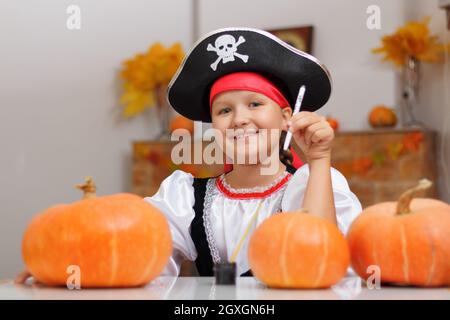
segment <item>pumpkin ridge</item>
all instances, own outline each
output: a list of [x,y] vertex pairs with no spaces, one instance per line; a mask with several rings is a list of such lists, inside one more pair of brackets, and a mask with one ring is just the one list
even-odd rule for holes
[[[148,263],[147,270],[144,271],[142,276],[140,280],[139,279],[139,283],[142,283],[146,281],[144,280],[148,277],[152,270],[155,262],[156,256],[157,258],[158,252],[156,246],[151,246],[151,253],[152,251],[151,258]],[[154,235],[154,232],[151,232],[152,236]]]
[[401,244],[402,249],[403,265],[403,273],[404,281],[409,282],[409,263],[407,251],[407,242],[404,227],[404,226],[401,222],[400,226]]
[[145,272],[144,273],[141,281],[139,282],[141,283],[145,281],[144,279],[146,279],[153,270],[153,265],[155,264],[156,258],[158,254],[156,246],[152,246],[152,256],[151,260],[148,263],[147,271]]
[[114,230],[112,230],[110,243],[111,253],[111,267],[110,286],[112,286],[113,285],[117,275],[118,262],[117,245],[117,229],[116,231],[114,227]]
[[430,285],[432,281],[435,272],[436,258],[436,247],[434,242],[434,238],[433,236],[429,236],[431,249],[431,261],[428,278],[426,284],[426,285]]
[[294,220],[295,217],[292,217],[288,223],[288,224],[285,229],[285,233],[282,242],[280,253],[281,258],[280,261],[280,268],[282,272],[282,275],[284,283],[290,283],[290,279],[289,275],[287,271],[287,265],[288,265],[286,260],[287,256],[287,248],[288,244],[287,241],[290,231],[291,231]]
[[377,253],[376,246],[377,241],[372,241],[372,256],[373,262],[375,266],[379,266],[378,261],[378,257]]
[[318,274],[316,280],[313,287],[317,287],[320,283],[323,277],[325,272],[326,260],[328,257],[328,241],[329,239],[325,224],[321,228],[323,247],[323,252],[321,256],[321,261]]
[[[381,269],[380,263],[379,263],[380,261],[377,249],[377,241],[371,241],[372,249],[372,253],[373,265],[374,265]],[[367,269],[363,271],[367,273]]]

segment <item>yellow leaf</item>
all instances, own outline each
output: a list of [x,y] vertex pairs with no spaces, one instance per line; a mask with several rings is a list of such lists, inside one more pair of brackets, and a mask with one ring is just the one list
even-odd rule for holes
[[141,113],[147,108],[155,104],[155,89],[168,84],[182,62],[184,56],[184,52],[180,43],[178,42],[174,44],[169,48],[165,48],[160,42],[156,42],[144,53],[137,54],[131,59],[123,61],[123,68],[120,73],[120,77],[125,81],[124,88],[124,92],[120,99],[121,104],[126,105],[124,112],[124,117],[129,117],[137,115]]
[[398,28],[394,34],[385,36],[382,39],[382,46],[371,50],[376,54],[383,54],[384,56],[383,60],[390,61],[399,66],[403,66],[406,62],[406,58],[411,56],[416,58],[421,61],[428,62],[438,62],[442,60],[442,52],[448,50],[449,44],[444,45],[439,42],[438,37],[434,35],[430,35],[430,31],[428,25],[430,21],[431,17],[425,17],[422,21],[418,22],[414,21],[409,22],[402,27]]
[[155,103],[155,95],[153,90],[145,92],[141,91],[137,89],[133,86],[129,84],[125,84],[125,93],[121,96],[120,101],[121,103],[126,105],[123,111],[123,116],[127,118],[135,116],[141,113],[147,108],[152,107]]

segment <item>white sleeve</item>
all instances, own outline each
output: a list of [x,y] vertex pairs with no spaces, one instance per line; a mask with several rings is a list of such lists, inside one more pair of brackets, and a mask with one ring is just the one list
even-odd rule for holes
[[144,200],[160,209],[165,216],[169,224],[172,236],[173,246],[173,252],[166,267],[161,275],[170,276],[178,276],[180,271],[181,264],[185,259],[193,261],[197,258],[197,252],[190,234],[190,226],[195,214],[193,207],[195,201],[193,183],[193,176],[189,173],[180,170],[176,170],[162,182],[158,191],[153,196],[144,198]]
[[[336,211],[336,216],[339,229],[346,235],[350,225],[357,216],[361,213],[362,209],[361,204],[355,194],[351,192],[346,179],[338,170],[331,168],[332,185]],[[303,202],[304,195],[309,177],[309,167],[307,163],[297,170],[288,183],[282,202],[282,211],[293,211],[298,210]]]

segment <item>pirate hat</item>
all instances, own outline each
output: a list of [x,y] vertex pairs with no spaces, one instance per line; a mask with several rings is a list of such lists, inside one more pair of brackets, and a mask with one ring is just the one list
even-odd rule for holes
[[196,43],[184,60],[169,84],[168,89],[168,101],[175,110],[186,117],[196,121],[211,122],[209,99],[210,89],[215,81],[225,75],[236,72],[243,71],[257,72],[272,81],[287,99],[293,108],[300,87],[305,84],[306,90],[302,107],[302,111],[315,111],[324,105],[330,97],[332,85],[330,73],[316,58],[289,45],[270,33],[262,30],[250,28],[226,28],[217,30],[207,34]]

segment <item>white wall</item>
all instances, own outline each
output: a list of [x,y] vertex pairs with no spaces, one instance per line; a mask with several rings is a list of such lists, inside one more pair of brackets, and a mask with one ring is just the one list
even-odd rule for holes
[[[191,42],[191,0],[162,0],[158,1],[118,0],[43,0],[36,4],[23,0],[0,0],[0,91],[1,107],[0,127],[1,167],[0,190],[1,215],[0,232],[0,277],[11,277],[22,268],[20,253],[21,237],[26,224],[35,213],[58,202],[73,202],[81,196],[72,186],[82,181],[85,175],[94,175],[101,195],[130,190],[131,140],[150,139],[157,133],[158,125],[152,118],[152,112],[129,123],[118,120],[118,109],[119,82],[117,76],[121,61],[147,48],[152,42],[160,40],[167,45],[181,40],[186,50]],[[343,130],[362,129],[368,127],[364,120],[372,106],[379,103],[393,105],[396,101],[396,78],[391,68],[370,53],[370,49],[379,44],[379,38],[403,23],[405,11],[404,1],[380,0],[289,0],[267,1],[257,0],[237,1],[201,0],[199,28],[200,34],[222,27],[236,25],[269,28],[285,27],[312,24],[315,28],[313,53],[329,67],[334,79],[334,91],[330,101],[319,113],[338,116]],[[66,9],[69,4],[78,4],[82,12],[82,29],[77,31],[66,30]],[[382,30],[371,31],[366,28],[366,7],[371,4],[378,4],[382,11]]]
[[[418,118],[422,121],[430,128],[437,131],[438,135],[438,143],[437,147],[438,155],[438,175],[439,197],[445,201],[450,202],[450,54],[447,54],[443,64],[422,64],[421,83],[419,94],[419,105],[416,111]],[[410,0],[407,10],[407,20],[420,20],[426,16],[431,16],[430,28],[432,33],[438,35],[441,41],[450,42],[450,31],[446,29],[447,24],[445,11],[439,8],[437,4],[437,0]]]
[[[86,175],[92,175],[96,181],[101,195],[129,190],[131,166],[131,141],[152,138],[158,131],[158,123],[152,119],[152,112],[131,122],[120,121],[118,101],[120,82],[116,79],[123,60],[145,50],[154,42],[159,40],[168,45],[180,40],[185,48],[192,43],[190,27],[191,23],[190,2],[182,0],[149,1],[143,0],[112,1],[108,0],[46,0],[40,1],[10,0],[0,2],[0,97],[1,101],[0,134],[0,199],[1,209],[0,232],[0,278],[15,275],[22,267],[20,248],[21,238],[26,224],[35,213],[56,203],[63,202],[72,202],[80,198],[80,193],[72,185],[83,181]],[[66,9],[69,4],[78,4],[81,9],[81,31],[66,30]]]

